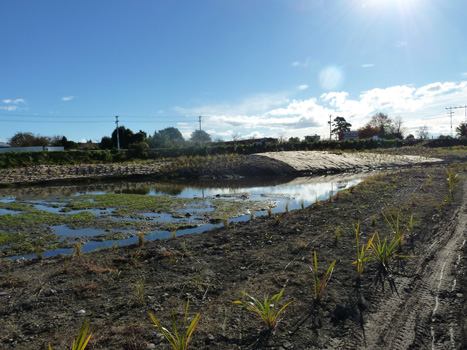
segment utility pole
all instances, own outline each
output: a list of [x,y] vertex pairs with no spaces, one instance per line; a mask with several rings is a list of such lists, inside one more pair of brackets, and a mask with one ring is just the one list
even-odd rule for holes
[[448,113],[450,117],[451,136],[452,137],[453,135],[453,133],[452,126],[453,128],[452,123],[452,115],[455,113],[451,110],[450,109]]
[[117,147],[119,151],[120,149],[119,133],[118,121],[119,123],[118,118],[120,117],[116,116],[115,115],[116,121],[116,125],[117,141]]
[[201,126],[202,122],[202,116],[199,116],[199,132],[200,130],[199,136],[200,146],[202,146],[201,134],[202,128]]
[[331,127],[331,123],[332,123],[331,121],[332,115],[329,115],[329,119],[328,124],[329,124],[330,132],[329,140],[331,140],[331,134],[332,136]]
[[463,106],[453,107],[446,107],[446,110],[452,111],[453,109],[457,109],[464,108],[465,112],[465,118],[464,122],[467,123],[467,105]]

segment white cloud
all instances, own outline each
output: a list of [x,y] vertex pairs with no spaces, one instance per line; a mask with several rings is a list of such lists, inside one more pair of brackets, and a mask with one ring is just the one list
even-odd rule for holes
[[398,48],[407,46],[409,44],[405,41],[396,41],[394,44],[395,47]]
[[24,104],[26,103],[24,99],[4,99],[2,102],[6,104],[12,104],[16,105],[20,104]]
[[467,72],[464,72],[461,74],[463,77],[467,77]]
[[2,103],[6,105],[2,106],[0,106],[0,110],[13,111],[15,111],[19,109],[21,104],[26,104],[26,101],[23,99],[18,98],[20,99],[4,99],[3,98]]
[[64,101],[70,101],[76,98],[76,96],[66,96],[61,98],[63,102]]
[[307,67],[311,64],[311,60],[309,56],[305,61],[301,62],[299,61],[295,61],[291,63],[292,67],[299,67],[303,68]]
[[376,66],[375,65],[371,63],[367,63],[369,64],[362,64],[361,67],[364,68],[368,68]]
[[306,84],[301,84],[303,85],[299,85],[298,88],[298,89],[303,91],[304,90],[308,89],[310,87]]
[[[241,134],[243,138],[250,137],[277,137],[281,135],[300,137],[317,134],[329,138],[329,115],[336,116],[341,116],[351,123],[354,130],[366,124],[372,115],[379,112],[387,113],[391,117],[401,116],[409,133],[413,133],[422,125],[428,125],[432,131],[437,133],[450,134],[450,122],[446,115],[445,107],[464,105],[467,94],[467,81],[462,82],[436,82],[419,87],[400,85],[383,88],[377,88],[362,92],[355,98],[350,97],[349,93],[345,91],[324,93],[319,98],[297,99],[290,100],[283,94],[261,94],[246,99],[236,104],[210,105],[189,109],[177,107],[178,111],[191,116],[203,115],[203,126],[209,127],[215,135],[227,138],[235,133]],[[465,119],[463,111],[453,116],[453,125],[457,125]]]

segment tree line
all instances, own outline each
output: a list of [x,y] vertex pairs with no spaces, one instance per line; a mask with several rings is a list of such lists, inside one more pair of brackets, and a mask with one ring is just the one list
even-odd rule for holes
[[[186,146],[197,145],[205,145],[212,142],[211,136],[203,130],[196,130],[192,132],[189,139],[185,140],[180,130],[174,127],[170,127],[160,130],[156,130],[152,136],[147,136],[147,133],[141,130],[135,133],[131,129],[121,126],[117,129],[114,129],[111,135],[102,137],[99,148],[103,150],[110,150],[120,148],[129,150],[137,153],[141,153],[149,149],[181,148]],[[378,113],[373,115],[367,124],[357,130],[360,139],[368,139],[378,135],[378,139],[391,140],[415,139],[413,133],[405,136],[406,132],[402,118],[398,117],[392,118],[383,113]],[[67,139],[65,136],[55,136],[51,137],[36,135],[29,132],[18,132],[8,141],[11,147],[51,146],[62,147],[67,150],[78,148],[78,143]],[[337,116],[332,123],[331,135],[337,136],[343,132],[350,131],[352,126],[345,118]],[[461,123],[456,129],[457,136],[463,138],[467,138],[467,123]],[[415,132],[419,139],[426,139],[429,134],[428,126],[422,126]],[[291,137],[288,141],[292,144],[298,144],[301,140],[297,137]],[[89,149],[94,149],[95,145],[90,141],[83,147]],[[305,137],[305,141],[309,142],[311,137]],[[440,136],[441,139],[450,136]],[[279,142],[284,141],[279,138]]]

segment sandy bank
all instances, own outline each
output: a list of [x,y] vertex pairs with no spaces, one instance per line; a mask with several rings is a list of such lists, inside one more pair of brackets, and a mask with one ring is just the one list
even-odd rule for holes
[[289,151],[287,152],[271,152],[259,154],[285,163],[292,167],[299,172],[322,172],[326,170],[339,171],[362,170],[361,171],[384,167],[404,166],[418,164],[428,164],[442,162],[442,159],[429,158],[417,156],[397,156],[369,153],[345,153],[321,151]]

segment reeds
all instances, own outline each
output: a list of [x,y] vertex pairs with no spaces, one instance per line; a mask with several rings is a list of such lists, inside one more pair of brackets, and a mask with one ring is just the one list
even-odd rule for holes
[[313,276],[314,298],[315,302],[319,302],[322,298],[324,294],[325,289],[332,275],[333,270],[337,260],[334,260],[330,265],[325,273],[324,273],[322,278],[319,277],[319,272],[318,268],[317,255],[315,250],[312,256],[312,265],[310,268],[312,272]]
[[[197,313],[190,324],[187,329],[187,318],[189,306],[189,298],[186,305],[185,315],[183,324],[183,328],[181,330],[177,327],[174,310],[172,310],[172,318],[171,322],[172,324],[173,332],[162,326],[160,322],[150,313],[148,314],[152,320],[157,327],[162,333],[174,350],[185,350],[188,348],[188,344],[194,331],[196,328],[201,318],[201,313]],[[183,333],[179,334],[180,330]]]
[[257,299],[244,292],[241,292],[242,294],[250,299],[250,301],[234,301],[233,303],[244,309],[257,313],[266,325],[268,331],[272,330],[276,327],[278,318],[281,312],[288,306],[293,303],[293,300],[287,303],[281,308],[277,310],[280,299],[283,293],[284,289],[283,289],[277,294],[276,294],[269,299],[266,295],[264,298],[264,302],[262,303]]

